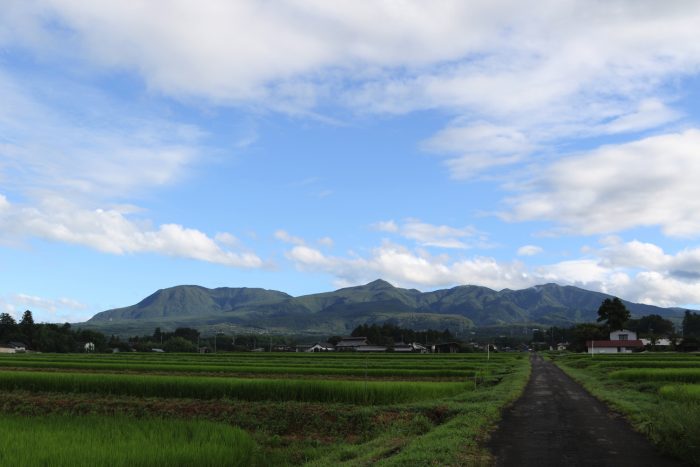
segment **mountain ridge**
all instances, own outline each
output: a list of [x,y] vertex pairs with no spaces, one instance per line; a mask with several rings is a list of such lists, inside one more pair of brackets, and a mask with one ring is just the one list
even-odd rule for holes
[[[181,285],[158,290],[134,305],[99,312],[81,326],[113,330],[185,326],[207,329],[263,329],[273,332],[321,334],[346,334],[359,324],[391,322],[405,327],[462,330],[474,327],[506,325],[566,325],[595,321],[600,303],[612,295],[582,289],[574,286],[549,283],[518,290],[504,289],[497,291],[483,286],[463,285],[426,292],[396,287],[384,280],[378,279],[367,284],[296,297],[277,290],[242,287],[238,288],[222,287],[211,289],[196,285]],[[653,314],[674,318],[680,317],[683,310],[623,301],[634,316]]]

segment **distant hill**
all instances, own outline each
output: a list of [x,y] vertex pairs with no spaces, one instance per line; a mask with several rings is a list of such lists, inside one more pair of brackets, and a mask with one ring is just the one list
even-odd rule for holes
[[[404,327],[462,330],[474,327],[518,324],[561,325],[596,321],[599,304],[610,295],[574,287],[546,284],[520,290],[507,289],[496,291],[483,287],[468,285],[428,292],[394,287],[382,279],[364,285],[340,289],[335,291],[295,297],[282,292],[257,288],[222,288],[210,289],[193,285],[184,285],[160,290],[134,305],[98,313],[81,326],[117,333],[151,332],[155,327],[172,328],[185,325],[205,331],[224,330],[228,332],[243,332],[255,329],[296,334],[346,334],[359,324],[391,322]],[[656,314],[676,319],[682,315],[682,310],[634,303],[622,300],[634,316]]]

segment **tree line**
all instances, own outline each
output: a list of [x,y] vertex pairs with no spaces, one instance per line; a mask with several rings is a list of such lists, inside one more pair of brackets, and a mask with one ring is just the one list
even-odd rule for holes
[[5,344],[12,342],[20,343],[33,350],[50,353],[61,353],[80,352],[85,351],[85,343],[94,343],[94,351],[106,351],[108,347],[108,340],[105,335],[99,332],[90,330],[74,329],[67,323],[61,325],[57,324],[35,323],[31,311],[27,309],[23,314],[21,319],[18,323],[9,313],[0,313],[0,343]]
[[[443,342],[456,341],[455,336],[447,329],[441,331],[429,329],[424,331],[417,331],[412,329],[402,328],[391,323],[385,323],[381,325],[375,324],[370,325],[366,323],[356,327],[351,334],[352,337],[366,337],[369,343],[373,345],[386,346],[392,346],[400,342],[407,343],[417,342],[423,344],[434,344]],[[333,338],[328,341],[335,344],[338,342],[332,342]]]

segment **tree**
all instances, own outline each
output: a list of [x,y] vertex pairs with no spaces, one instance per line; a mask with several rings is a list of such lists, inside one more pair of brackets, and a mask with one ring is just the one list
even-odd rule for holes
[[0,313],[0,339],[7,341],[20,339],[21,337],[19,328],[14,318],[8,313]]
[[19,325],[20,330],[25,337],[28,345],[33,346],[34,337],[35,331],[35,325],[32,314],[31,310],[26,310],[23,315]]
[[608,298],[604,300],[598,310],[598,317],[597,321],[600,322],[605,321],[607,326],[611,331],[623,329],[624,325],[630,318],[630,312],[625,306],[619,298],[615,297],[612,300]]
[[600,340],[607,339],[608,337],[605,332],[600,326],[590,323],[582,323],[574,326],[570,331],[570,336],[571,336],[569,349],[578,352],[582,352],[586,350],[586,342],[592,340]]
[[684,316],[682,324],[683,330],[683,338],[700,338],[700,314],[686,310]]
[[197,330],[193,328],[183,327],[178,327],[173,334],[174,337],[181,337],[193,343],[197,342],[200,334]]
[[659,336],[667,336],[673,333],[674,327],[671,321],[657,314],[650,314],[637,319],[628,320],[628,328],[640,334]]
[[341,336],[331,336],[331,337],[327,339],[327,342],[335,346],[339,342],[343,339],[342,338]]
[[197,350],[195,345],[191,342],[183,337],[176,336],[172,337],[166,341],[163,347],[167,352],[196,352]]

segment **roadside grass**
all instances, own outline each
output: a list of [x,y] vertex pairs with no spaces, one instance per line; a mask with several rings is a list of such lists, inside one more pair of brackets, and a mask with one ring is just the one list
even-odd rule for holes
[[190,421],[155,419],[145,419],[137,420],[126,417],[70,416],[28,417],[0,415],[0,438],[2,442],[0,453],[0,465],[43,466],[74,466],[78,467],[99,465],[122,466],[189,466],[193,465],[214,466],[248,466],[265,465],[252,438],[242,430],[224,424],[201,421]]
[[[625,415],[635,429],[645,435],[664,452],[695,465],[700,465],[700,400],[688,398],[675,400],[664,395],[669,393],[670,389],[661,389],[679,385],[668,385],[672,374],[683,379],[687,377],[686,372],[676,373],[680,369],[636,369],[612,371],[609,365],[596,363],[597,357],[574,355],[551,355],[552,360],[564,371],[581,384],[593,395],[607,404],[613,409]],[[637,361],[648,358],[650,362],[660,358],[655,355],[644,354],[628,360],[626,356],[621,356],[616,359],[607,358],[605,362],[614,360],[616,368],[624,368],[625,363]],[[686,355],[670,354],[662,358],[673,361],[673,355],[677,355],[678,361],[691,360]]]
[[373,440],[369,444],[356,447],[343,447],[307,465],[317,467],[329,465],[350,466],[376,465],[381,466],[421,466],[434,465],[447,466],[478,465],[490,465],[493,460],[489,451],[483,447],[490,432],[494,430],[504,408],[516,400],[522,393],[530,374],[530,366],[527,356],[521,355],[514,362],[507,375],[487,381],[474,391],[462,393],[446,401],[442,409],[447,412],[454,413],[446,422],[430,428],[422,418],[413,419],[411,427],[391,431]]

